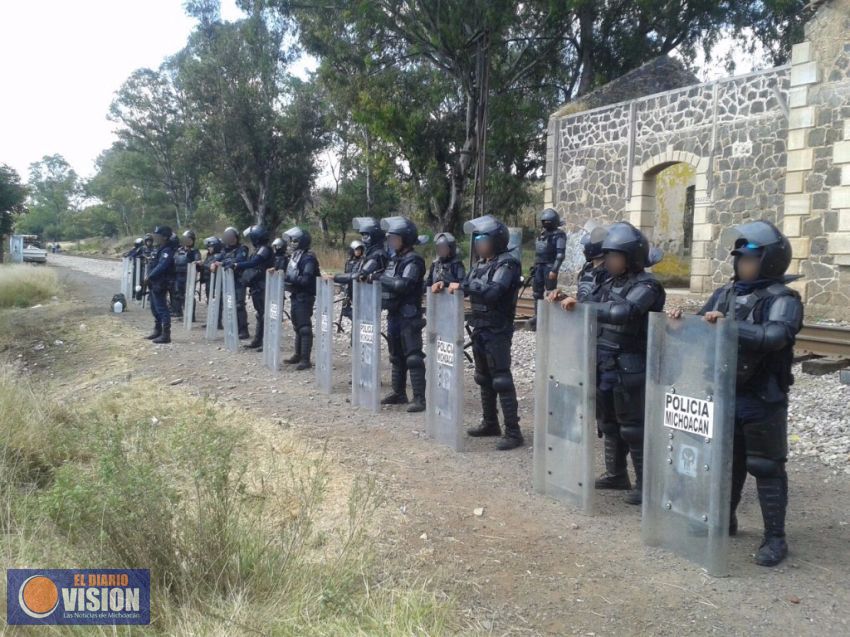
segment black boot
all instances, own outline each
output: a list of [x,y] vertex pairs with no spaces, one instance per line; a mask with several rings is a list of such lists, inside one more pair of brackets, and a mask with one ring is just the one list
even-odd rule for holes
[[741,500],[743,488],[747,477],[745,445],[742,441],[735,439],[733,449],[732,475],[730,501],[730,512],[729,535],[732,536],[736,535],[738,531],[738,521],[736,513],[737,508]]
[[244,346],[248,349],[262,349],[263,345],[263,335],[264,331],[263,326],[263,320],[258,317],[256,324],[256,329],[254,337],[247,346]]
[[166,344],[171,342],[170,334],[171,330],[170,323],[162,326],[162,332],[160,336],[151,341],[155,344]]
[[399,405],[408,403],[408,399],[406,393],[406,382],[407,370],[403,360],[393,359],[391,369],[391,382],[392,392],[386,396],[381,401],[381,405]]
[[515,388],[511,390],[499,393],[499,398],[505,425],[505,430],[502,438],[497,444],[497,449],[502,450],[508,450],[516,448],[524,444],[524,440],[519,426],[518,405]]
[[629,479],[626,460],[629,448],[619,435],[611,434],[604,434],[604,454],[606,473],[595,481],[595,488],[613,490],[631,490],[631,483]]
[[784,560],[788,552],[787,543],[785,539],[785,519],[787,507],[787,476],[769,478],[757,478],[757,490],[761,507],[765,531],[763,541],[755,557],[756,564],[770,567],[775,566]]
[[312,367],[310,360],[313,339],[312,334],[302,336],[300,345],[301,359],[296,368],[296,370],[304,370]]
[[162,327],[160,323],[156,322],[152,333],[145,337],[148,340],[153,340],[160,337],[162,333]]
[[489,385],[480,386],[481,392],[481,400],[483,417],[480,423],[477,427],[469,428],[466,433],[472,437],[500,436],[502,432],[498,421],[497,396],[495,392]]
[[634,505],[642,505],[643,451],[643,447],[629,445],[629,454],[631,455],[634,468],[636,475],[636,480],[634,489],[628,491],[624,498],[626,503]]
[[295,335],[294,344],[294,350],[292,356],[283,360],[284,363],[291,364],[299,363],[301,360],[301,338],[300,334],[296,331]]
[[424,366],[409,369],[413,397],[413,401],[407,409],[407,412],[414,413],[425,411],[426,407],[425,401],[426,379]]

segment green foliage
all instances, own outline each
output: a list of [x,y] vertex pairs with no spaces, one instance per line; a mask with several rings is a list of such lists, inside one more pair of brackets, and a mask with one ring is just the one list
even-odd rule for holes
[[20,181],[20,177],[14,169],[4,164],[0,164],[0,263],[2,262],[6,241],[6,236],[11,234],[16,217],[26,212],[25,204],[27,191]]
[[22,217],[16,225],[17,231],[24,234],[37,234],[48,240],[60,237],[62,233],[62,225],[74,212],[79,206],[79,201],[82,194],[81,183],[76,173],[62,155],[57,154],[44,157],[30,166],[29,193],[29,213]]

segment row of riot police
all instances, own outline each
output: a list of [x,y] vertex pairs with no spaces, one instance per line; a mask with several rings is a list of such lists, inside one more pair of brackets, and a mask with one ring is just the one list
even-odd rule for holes
[[[471,238],[472,266],[466,273],[453,236],[443,232],[435,237],[437,256],[429,268],[415,249],[419,240],[414,222],[403,217],[354,219],[361,240],[352,244],[345,270],[331,278],[345,290],[344,313],[350,308],[352,283],[358,281],[381,285],[381,306],[387,313],[387,337],[391,371],[391,392],[380,401],[385,405],[406,405],[409,412],[425,411],[425,357],[423,349],[423,288],[434,294],[463,294],[468,300],[475,382],[480,388],[481,422],[466,432],[473,437],[500,436],[497,448],[507,450],[524,444],[511,366],[511,350],[521,278],[521,264],[509,249],[509,228],[490,214],[467,222],[463,230]],[[747,472],[755,476],[766,532],[755,561],[772,567],[787,555],[784,526],[787,503],[787,410],[794,336],[802,325],[802,304],[784,276],[791,259],[790,243],[771,222],[755,221],[736,228],[740,236],[732,252],[735,273],[731,282],[716,291],[700,313],[710,323],[722,318],[738,323],[739,343],[730,533],[737,532],[736,509]],[[597,429],[604,442],[605,473],[594,483],[597,489],[625,489],[627,503],[642,503],[644,428],[648,316],[665,308],[666,292],[649,268],[660,259],[641,231],[625,221],[595,228],[582,239],[586,264],[578,274],[576,290],[568,294],[556,289],[566,244],[557,212],[550,209],[541,214],[542,231],[538,239],[533,276],[535,298],[558,303],[565,312],[592,303],[597,324],[596,381]],[[206,241],[208,254],[200,266],[206,273],[231,267],[237,276],[237,311],[240,338],[249,338],[244,293],[249,288],[257,317],[256,335],[248,347],[262,346],[265,272],[269,269],[283,270],[290,297],[296,351],[287,362],[309,369],[313,336],[311,319],[320,269],[307,231],[295,226],[270,245],[268,233],[257,225],[244,231],[254,250],[242,246],[234,227]],[[164,300],[164,282],[174,276],[176,243],[168,227],[158,227],[154,233],[157,249],[146,279],[152,294],[156,342],[169,342],[168,306]],[[627,458],[631,456],[636,482],[629,480]],[[681,311],[671,310],[671,321],[681,316]],[[409,375],[413,400],[406,393]]]

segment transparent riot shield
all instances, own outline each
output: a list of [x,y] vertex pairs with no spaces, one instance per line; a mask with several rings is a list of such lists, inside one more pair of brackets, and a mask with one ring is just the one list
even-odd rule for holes
[[222,270],[219,269],[211,272],[209,297],[207,300],[207,318],[205,336],[206,340],[215,340],[217,337],[218,325],[221,308],[222,287],[223,283]]
[[193,263],[189,263],[187,269],[187,273],[183,314],[183,318],[184,328],[190,332],[193,326],[195,309],[195,295],[197,280],[197,266]]
[[144,260],[140,257],[133,258],[133,274],[132,297],[133,302],[139,305],[142,303],[141,297],[141,293],[143,285],[144,273]]
[[232,352],[237,352],[239,347],[237,312],[237,303],[234,271],[229,268],[222,270],[223,274],[223,306],[222,304],[225,347]]
[[536,344],[534,463],[534,482],[535,490],[578,507],[586,513],[592,513],[594,502],[594,441],[597,437],[595,412],[596,392],[596,315],[592,305],[580,304],[571,312],[565,311],[556,304],[539,301]]
[[466,437],[463,426],[464,328],[464,316],[463,295],[444,292],[435,295],[428,289],[426,312],[426,426],[429,435],[438,442],[449,446],[458,452],[463,450]]
[[267,272],[266,277],[263,346],[263,364],[276,375],[280,372],[280,366],[282,320],[285,287],[284,282],[284,271],[279,270],[272,272]]
[[381,343],[381,285],[355,281],[353,285],[352,389],[352,405],[364,407],[376,412],[380,410],[380,365]]
[[327,394],[331,393],[333,384],[332,364],[333,350],[333,333],[334,325],[333,321],[334,287],[333,281],[320,278],[316,280],[318,285],[315,318],[316,350],[315,376],[317,389]]
[[23,263],[23,251],[24,247],[23,242],[23,236],[17,235],[12,235],[10,238],[10,259],[12,263]]
[[123,257],[121,267],[121,293],[128,304],[132,295],[133,283],[133,265],[131,257]]
[[727,575],[732,452],[737,351],[737,331],[735,322],[721,321],[713,325],[693,316],[671,321],[663,313],[651,313],[649,323],[645,426],[642,534],[645,543],[671,550],[702,566],[713,576]]

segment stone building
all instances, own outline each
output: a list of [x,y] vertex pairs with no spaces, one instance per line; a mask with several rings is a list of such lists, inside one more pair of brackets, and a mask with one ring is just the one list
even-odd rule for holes
[[[748,219],[771,219],[791,238],[794,255],[790,273],[803,275],[793,285],[805,299],[808,317],[850,319],[850,0],[826,0],[806,26],[806,40],[794,46],[790,65],[702,84],[689,82],[687,73],[672,71],[671,62],[654,62],[584,100],[564,107],[550,117],[544,205],[555,207],[570,225],[581,226],[588,220],[628,220],[643,230],[650,238],[688,260],[690,290],[706,294],[731,276],[731,263],[727,257],[732,240],[729,228]],[[689,176],[685,211],[677,217],[664,216],[665,201],[657,201],[663,171],[679,164]],[[664,81],[688,85],[677,88],[655,82],[664,92],[646,95],[647,81],[660,67]],[[674,208],[682,204],[666,202]]]

